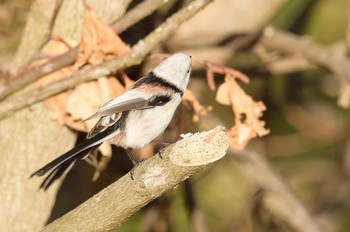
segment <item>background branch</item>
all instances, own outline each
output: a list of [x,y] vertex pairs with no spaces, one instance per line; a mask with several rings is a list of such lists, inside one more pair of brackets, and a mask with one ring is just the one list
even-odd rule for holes
[[283,32],[269,27],[264,32],[259,42],[266,48],[280,51],[299,56],[313,63],[322,67],[326,68],[331,71],[340,82],[340,96],[338,102],[338,104],[344,107],[348,107],[350,103],[350,62],[346,57],[320,45],[312,42],[299,36],[287,32]]
[[151,14],[156,10],[162,6],[166,1],[164,0],[146,0],[141,2],[127,13],[126,15],[111,25],[111,28],[118,34],[124,31],[142,19]]
[[229,143],[223,128],[220,126],[210,131],[203,132],[192,135],[185,136],[185,138],[167,147],[162,153],[162,158],[157,155],[144,161],[133,170],[133,174],[134,180],[132,180],[129,173],[124,176],[76,208],[47,226],[42,231],[108,231],[119,225],[144,206],[162,194],[167,190],[173,188],[199,170],[220,159],[225,155]]
[[91,66],[78,71],[64,79],[52,83],[42,88],[39,88],[33,91],[8,100],[0,104],[0,119],[11,115],[16,111],[24,108],[41,101],[49,97],[74,87],[80,84],[97,78],[101,76],[105,76],[120,69],[120,68],[127,67],[141,63],[145,56],[160,43],[169,37],[174,31],[178,27],[194,15],[213,0],[195,0],[172,16],[170,17],[155,30],[143,39],[133,46],[130,52],[123,56],[112,59],[95,66]]
[[259,42],[264,46],[269,49],[279,50],[280,51],[299,56],[306,59],[311,62],[326,68],[334,73],[338,79],[342,82],[350,82],[350,61],[346,57],[320,45],[312,42],[309,40],[293,34],[291,33],[279,31],[279,30],[269,27],[264,32]]

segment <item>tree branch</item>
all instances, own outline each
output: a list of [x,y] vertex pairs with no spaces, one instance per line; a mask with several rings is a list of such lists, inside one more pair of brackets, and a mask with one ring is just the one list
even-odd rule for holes
[[181,140],[169,146],[161,153],[162,157],[156,155],[151,158],[144,161],[133,170],[133,174],[134,180],[132,180],[129,173],[124,176],[76,208],[47,226],[42,231],[108,231],[119,225],[144,206],[168,190],[173,188],[199,170],[220,159],[225,155],[229,143],[223,127],[219,126],[210,131],[187,135]]
[[311,69],[317,67],[311,63],[307,60],[296,56],[290,56],[281,59],[277,59],[272,61],[266,61],[268,62],[262,61],[264,62],[264,66],[268,71],[270,73],[274,75],[284,75],[292,73],[300,72]]
[[118,20],[114,23],[113,22],[111,26],[114,31],[119,33],[126,30],[137,22],[138,22],[142,19],[151,14],[166,2],[165,0],[145,0],[140,3],[128,12],[125,16]]
[[340,96],[338,100],[338,104],[344,107],[348,107],[350,104],[350,61],[344,56],[322,46],[300,37],[291,33],[284,32],[271,28],[267,28],[264,32],[259,42],[267,48],[281,51],[301,57],[313,63],[322,67],[326,68],[331,71],[340,82]]
[[61,68],[71,64],[75,61],[77,54],[78,50],[79,49],[75,48],[55,58],[49,62],[43,64],[32,68],[26,72],[21,75],[17,75],[13,77],[14,79],[9,81],[6,85],[0,85],[0,101],[16,91],[30,84],[39,79],[39,78],[58,70]]
[[9,116],[18,110],[22,109],[73,87],[82,83],[93,80],[99,77],[108,75],[124,67],[129,67],[140,63],[151,50],[170,36],[176,28],[193,16],[200,10],[214,0],[195,0],[170,17],[155,30],[143,39],[133,46],[130,52],[123,56],[106,61],[98,65],[88,67],[78,71],[64,79],[51,83],[43,88],[39,88],[33,91],[14,98],[0,104],[0,119]]
[[316,64],[326,68],[333,72],[338,77],[340,81],[350,81],[350,61],[346,57],[320,45],[312,42],[299,36],[287,32],[283,32],[272,28],[267,28],[264,32],[259,42],[261,42],[264,46],[268,48],[282,51],[291,54],[300,56]]

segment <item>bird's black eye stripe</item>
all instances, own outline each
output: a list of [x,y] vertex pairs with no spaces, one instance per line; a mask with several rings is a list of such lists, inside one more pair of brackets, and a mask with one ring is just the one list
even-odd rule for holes
[[165,95],[161,96],[156,96],[151,99],[149,103],[151,107],[152,106],[160,106],[164,105],[171,100],[171,97],[167,95],[163,96]]
[[183,95],[183,91],[180,89],[175,85],[167,81],[162,78],[157,76],[155,73],[151,72],[144,77],[137,81],[132,88],[135,89],[144,84],[150,84],[156,86],[163,86],[169,88],[178,93],[180,93],[181,97]]

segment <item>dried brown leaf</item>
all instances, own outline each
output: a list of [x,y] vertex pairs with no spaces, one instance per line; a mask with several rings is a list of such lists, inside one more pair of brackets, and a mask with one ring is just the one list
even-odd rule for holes
[[[85,83],[69,91],[55,96],[44,102],[50,105],[55,109],[55,115],[52,117],[57,120],[60,124],[66,124],[77,130],[86,131],[91,129],[91,122],[81,123],[79,122],[92,114],[104,103],[125,91],[125,87],[117,80],[113,77],[103,77],[99,80]],[[78,70],[85,63],[96,64],[105,60],[112,56],[110,55],[119,56],[127,52],[129,48],[111,29],[98,18],[91,8],[87,7],[85,13],[85,18],[83,26],[83,31],[81,41],[79,47],[80,50],[77,62],[72,66],[64,68],[45,77],[38,81],[39,85],[43,86],[53,81],[65,78],[70,74]],[[49,57],[63,53],[72,48],[65,41],[59,38],[50,40],[45,49],[45,54]]]
[[247,144],[250,140],[258,136],[260,137],[265,135],[271,132],[263,126],[265,126],[265,122],[260,119],[262,112],[266,110],[265,105],[261,101],[257,102],[253,100],[251,96],[247,95],[241,87],[237,84],[236,79],[229,75],[226,75],[224,84],[220,85],[217,92],[216,99],[220,104],[231,105],[235,116],[234,126],[228,131],[228,136],[231,141],[231,147],[238,149],[243,149]]
[[109,26],[99,19],[95,12],[89,7],[87,7],[85,13],[85,18],[83,28],[82,38],[79,46],[80,52],[78,59],[78,63],[85,63],[96,64],[101,62],[106,59],[106,55],[110,55],[119,56],[124,54],[131,49],[113,32],[113,31]]
[[95,81],[87,83],[77,86],[71,94],[67,97],[65,107],[65,111],[70,115],[72,119],[67,122],[68,125],[76,130],[85,131],[91,130],[95,122],[96,121],[91,120],[81,123],[81,121],[96,112],[96,111],[102,104],[106,102],[112,98],[117,96],[121,94],[125,91],[125,87],[117,80],[114,78],[109,78],[103,77]]

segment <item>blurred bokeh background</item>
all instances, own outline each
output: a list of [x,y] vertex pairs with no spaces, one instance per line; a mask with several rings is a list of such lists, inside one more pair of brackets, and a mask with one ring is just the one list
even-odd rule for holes
[[[290,191],[299,197],[308,211],[324,231],[350,231],[350,184],[349,180],[350,168],[350,111],[345,107],[339,106],[338,101],[340,83],[333,73],[323,67],[295,56],[289,56],[278,51],[270,51],[259,44],[259,33],[267,26],[272,26],[279,30],[291,32],[298,35],[300,39],[308,39],[330,50],[346,56],[349,52],[346,40],[349,23],[349,2],[345,0],[272,0],[268,1],[254,0],[217,0],[194,18],[180,27],[169,40],[160,46],[156,52],[167,53],[182,51],[189,53],[196,59],[206,59],[238,70],[246,74],[252,81],[248,84],[240,84],[245,91],[257,101],[261,100],[267,108],[262,118],[271,132],[268,136],[252,140],[246,149],[253,151],[271,164],[271,170],[290,186]],[[198,231],[294,231],[282,221],[278,220],[261,209],[260,199],[265,187],[256,182],[240,166],[239,162],[229,154],[225,158],[190,178],[187,182],[168,192],[132,217],[115,231],[194,231],[193,221],[202,225],[197,225]],[[52,221],[75,207],[129,171],[132,165],[122,149],[114,148],[113,156],[107,168],[96,182],[91,181],[94,170],[88,163],[82,162],[68,174],[59,192],[50,220]],[[194,132],[211,128],[218,124],[222,124],[228,128],[232,126],[234,116],[230,107],[217,104],[215,100],[215,92],[210,91],[206,82],[206,69],[195,63],[189,88],[194,92],[198,100],[205,106],[212,106],[212,111],[197,122],[191,122],[191,111],[184,105],[180,111],[187,111],[187,114],[177,113],[177,117],[187,121],[181,132]],[[28,11],[32,1],[8,0],[0,0],[0,68],[5,72],[14,56],[24,28]],[[178,10],[189,1],[179,1],[171,0],[161,8],[120,35],[125,42],[132,45],[157,27],[165,18]],[[144,70],[143,66],[129,68],[125,72],[135,80],[143,74]],[[219,74],[216,78],[217,86],[225,80]],[[285,69],[281,61],[290,62]],[[140,1],[133,1],[130,7],[137,5]],[[177,126],[175,121],[167,133],[171,133],[171,128]],[[85,134],[80,133],[78,140],[84,138]]]

